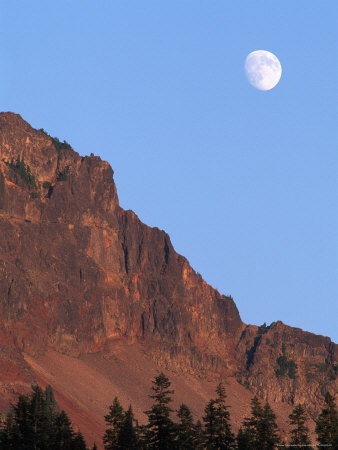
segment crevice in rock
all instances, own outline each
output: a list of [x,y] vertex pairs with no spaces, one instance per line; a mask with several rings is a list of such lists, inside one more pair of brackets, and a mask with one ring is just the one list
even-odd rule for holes
[[12,284],[13,286],[14,279],[12,279],[9,286],[7,295],[8,297],[9,298],[11,294]]
[[142,313],[141,318],[142,335],[143,338],[145,334],[145,326],[144,313]]
[[165,237],[164,242],[164,252],[165,264],[168,265],[169,261],[170,250],[167,239]]
[[122,244],[122,246],[124,254],[124,260],[125,270],[127,274],[129,273],[128,260],[128,248],[124,241]]
[[249,369],[252,364],[254,360],[254,356],[257,348],[261,340],[261,334],[260,336],[256,336],[254,342],[253,346],[247,351],[247,356],[246,367],[248,371]]
[[50,186],[48,190],[47,197],[49,199],[50,199],[53,193],[54,187],[52,186]]

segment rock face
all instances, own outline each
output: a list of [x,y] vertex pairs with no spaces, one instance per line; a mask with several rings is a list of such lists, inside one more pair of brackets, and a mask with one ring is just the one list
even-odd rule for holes
[[125,211],[120,207],[111,167],[97,156],[81,157],[68,145],[50,137],[42,130],[35,130],[18,115],[11,113],[0,113],[0,364],[1,372],[0,387],[2,398],[9,392],[24,390],[32,381],[32,375],[22,356],[23,352],[35,356],[49,348],[75,356],[84,353],[99,352],[108,356],[119,342],[137,343],[160,366],[197,375],[234,377],[253,392],[276,402],[304,402],[314,416],[318,412],[323,393],[336,387],[337,347],[329,338],[313,335],[277,322],[268,327],[247,326],[242,322],[233,299],[222,295],[206,283],[190,266],[187,260],[175,252],[169,237],[164,231],[145,226],[132,211]]
[[305,405],[312,418],[316,416],[323,401],[323,397],[328,390],[333,393],[337,393],[337,346],[329,338],[309,333],[297,328],[290,327],[279,321],[267,327],[260,327],[255,330],[249,324],[244,331],[236,347],[240,355],[247,354],[246,367],[243,371],[243,379],[239,380],[260,396],[274,402],[286,402],[291,405],[301,404]]

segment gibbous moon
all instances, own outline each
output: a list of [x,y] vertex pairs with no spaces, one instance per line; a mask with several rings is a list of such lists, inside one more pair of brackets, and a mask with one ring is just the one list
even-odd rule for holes
[[263,91],[270,90],[276,86],[281,78],[282,68],[278,58],[273,53],[263,50],[258,50],[250,53],[245,60],[245,72],[250,84],[256,88]]

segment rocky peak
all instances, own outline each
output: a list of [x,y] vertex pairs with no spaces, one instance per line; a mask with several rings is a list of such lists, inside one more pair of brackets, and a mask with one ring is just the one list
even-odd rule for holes
[[[87,211],[101,215],[113,213],[118,206],[118,199],[115,184],[113,180],[113,172],[109,164],[94,156],[82,158],[74,151],[69,144],[52,137],[42,130],[35,130],[17,114],[11,113],[0,113],[0,153],[2,164],[1,169],[10,189],[17,187],[16,192],[21,198],[21,203],[30,203],[29,198],[39,199],[39,202],[35,202],[35,208],[42,220],[54,220],[58,219],[71,220],[75,214],[79,217]],[[31,174],[32,182],[27,182],[22,172]],[[23,171],[13,170],[20,160]]]
[[[124,211],[119,205],[112,170],[108,163],[95,156],[82,157],[66,143],[51,137],[41,130],[35,130],[16,113],[0,113],[0,324],[0,367],[10,367],[28,385],[32,376],[22,357],[22,352],[35,356],[49,348],[75,356],[82,353],[97,352],[109,357],[120,342],[141,345],[144,352],[160,366],[202,377],[232,377],[253,392],[270,400],[292,404],[299,401],[307,405],[314,416],[318,411],[324,391],[336,389],[337,361],[337,346],[328,339],[277,322],[263,328],[242,323],[234,299],[222,295],[210,286],[192,269],[185,257],[176,253],[167,234],[157,228],[148,227],[131,211]],[[6,382],[0,380],[0,397],[8,388]]]
[[[168,351],[172,347],[178,352],[184,352],[187,343],[190,347],[195,340],[210,344],[210,358],[220,358],[221,351],[218,344],[219,335],[229,340],[238,337],[243,326],[233,300],[223,296],[209,286],[191,268],[186,259],[176,253],[167,234],[157,229],[144,226],[133,212],[123,210],[119,207],[112,168],[98,157],[80,157],[69,145],[47,135],[44,131],[35,130],[19,116],[12,113],[1,113],[0,118],[0,205],[4,231],[7,227],[7,239],[13,242],[13,251],[10,256],[3,247],[3,255],[6,259],[15,255],[26,278],[10,271],[6,272],[6,280],[13,279],[11,294],[14,298],[14,284],[21,285],[21,292],[26,292],[25,302],[41,306],[51,323],[48,334],[44,328],[23,342],[22,347],[39,345],[43,342],[53,343],[60,339],[66,347],[81,348],[82,336],[86,336],[86,346],[104,348],[110,339],[124,337],[143,339],[150,337],[161,341]],[[35,323],[29,307],[19,314],[21,321]],[[47,298],[53,298],[53,308],[44,306]],[[66,303],[71,316],[59,306]],[[83,320],[86,314],[90,314],[93,321]],[[13,313],[18,319],[18,312],[14,307]],[[8,290],[8,281],[3,287]]]

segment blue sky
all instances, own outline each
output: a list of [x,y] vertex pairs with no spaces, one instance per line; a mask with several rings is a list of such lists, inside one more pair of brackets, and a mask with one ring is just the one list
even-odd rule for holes
[[[93,153],[108,161],[113,166],[121,205],[136,212],[143,222],[168,231],[176,250],[188,258],[194,269],[222,293],[233,295],[244,322],[258,324],[278,320],[337,340],[337,269],[338,265],[337,158],[338,1],[226,1],[222,0],[118,1],[61,0],[57,2],[0,0],[0,110],[20,113],[32,125],[69,142],[82,155]],[[283,68],[282,80],[273,90],[265,92],[254,89],[246,80],[243,68],[247,54],[260,48],[277,54]]]

